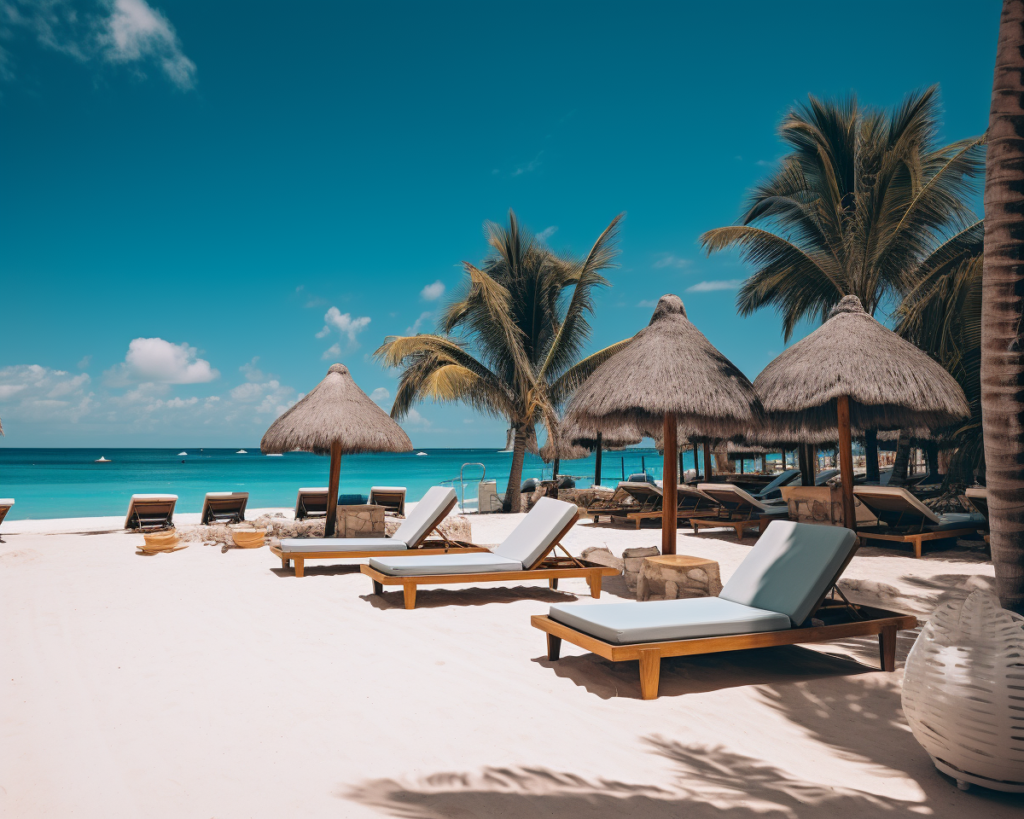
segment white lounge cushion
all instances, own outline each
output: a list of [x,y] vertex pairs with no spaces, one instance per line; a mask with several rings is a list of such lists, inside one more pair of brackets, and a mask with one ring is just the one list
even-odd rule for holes
[[405,543],[392,538],[289,538],[280,540],[280,547],[282,552],[300,553],[305,552],[324,552],[369,551],[373,550],[386,551],[407,551],[408,547]]
[[928,525],[924,528],[929,531],[937,531],[977,527],[983,527],[987,525],[987,519],[981,513],[945,513],[938,515],[939,523],[936,525]]
[[225,499],[236,498],[240,499],[249,497],[249,493],[245,492],[207,492],[205,498],[209,499]]
[[493,550],[494,554],[521,563],[520,568],[529,569],[536,563],[552,543],[578,512],[576,505],[546,497],[542,497],[502,544]]
[[437,486],[429,489],[411,511],[394,534],[393,539],[412,546],[417,546],[441,520],[441,514],[452,501],[457,497],[454,488]]
[[899,520],[906,525],[922,521],[938,526],[941,522],[938,516],[909,491],[903,487],[875,486],[854,486],[854,494],[869,510],[882,520]]
[[420,576],[458,574],[472,574],[505,571],[522,571],[522,564],[518,561],[505,558],[491,553],[481,552],[461,555],[449,554],[430,556],[413,556],[398,558],[371,558],[368,565],[384,574],[395,576]]
[[763,610],[787,615],[794,626],[800,626],[812,613],[812,609],[825,592],[855,547],[856,537],[854,531],[841,527],[833,527],[774,520],[770,523],[753,548],[733,574],[720,593],[721,599]]
[[728,508],[747,509],[753,508],[763,512],[785,511],[787,506],[778,502],[768,502],[759,500],[741,488],[732,483],[698,483],[697,488]]
[[132,494],[131,501],[175,501],[179,498],[177,495],[169,494]]
[[0,499],[0,506],[9,507],[15,505],[15,500],[8,498],[6,499]]
[[627,644],[783,630],[790,628],[790,619],[785,615],[746,606],[719,598],[702,598],[622,603],[603,605],[555,605],[550,607],[549,616],[554,620],[610,643]]
[[298,490],[299,494],[312,494],[329,493],[329,487],[308,488],[301,488]]
[[384,493],[393,494],[400,493],[404,495],[407,492],[406,487],[392,486],[372,486],[370,490],[371,495],[375,493]]

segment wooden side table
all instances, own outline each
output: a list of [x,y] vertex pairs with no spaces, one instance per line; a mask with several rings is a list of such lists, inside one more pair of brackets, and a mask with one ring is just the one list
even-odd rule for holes
[[637,590],[638,601],[665,599],[675,599],[718,596],[722,588],[719,565],[717,561],[685,555],[660,555],[645,558],[641,568]]

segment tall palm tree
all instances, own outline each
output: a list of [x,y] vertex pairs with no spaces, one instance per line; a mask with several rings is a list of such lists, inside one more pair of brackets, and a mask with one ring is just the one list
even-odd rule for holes
[[374,355],[388,367],[403,367],[391,416],[401,419],[419,401],[426,398],[439,402],[462,402],[491,415],[506,419],[514,433],[513,459],[506,495],[506,508],[517,513],[521,506],[520,489],[525,451],[538,423],[543,422],[551,432],[557,426],[557,410],[581,382],[601,363],[627,343],[622,341],[581,360],[581,354],[591,334],[587,316],[592,314],[594,290],[609,283],[599,272],[614,266],[618,228],[623,215],[617,216],[598,238],[589,253],[581,259],[554,253],[522,227],[511,210],[507,227],[488,222],[484,227],[491,253],[479,267],[463,262],[467,277],[461,293],[443,311],[437,333],[387,338]]
[[991,530],[990,540],[998,594],[1004,607],[1024,614],[1024,190],[1020,187],[1024,162],[1024,111],[1020,100],[1024,99],[1024,1],[1004,0],[1000,23],[989,123],[990,148],[987,159],[984,205],[986,213],[982,294],[981,387],[987,482]]
[[[901,104],[887,111],[861,106],[853,96],[836,102],[813,98],[790,112],[780,125],[780,136],[790,149],[776,171],[752,190],[743,216],[737,225],[715,229],[703,234],[700,241],[708,253],[736,247],[755,270],[738,292],[737,305],[741,316],[772,305],[781,313],[787,342],[800,320],[826,318],[830,309],[845,295],[857,295],[870,314],[904,294],[913,279],[907,276],[921,265],[937,265],[946,254],[962,251],[963,235],[978,223],[968,204],[975,180],[982,170],[983,136],[943,145],[938,144],[938,91],[934,88],[908,95]],[[868,467],[877,479],[877,451],[873,431],[868,431]]]

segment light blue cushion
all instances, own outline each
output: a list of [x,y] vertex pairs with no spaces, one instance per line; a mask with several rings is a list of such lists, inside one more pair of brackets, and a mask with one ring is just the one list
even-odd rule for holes
[[422,498],[411,510],[392,538],[411,546],[418,546],[427,536],[432,528],[440,522],[442,513],[451,501],[457,498],[454,488],[437,486],[429,489]]
[[812,613],[812,609],[828,588],[855,547],[856,537],[854,532],[846,528],[797,523],[789,521],[772,521],[721,591],[720,598],[746,606],[787,615],[795,626],[801,625]]
[[388,538],[290,538],[280,540],[280,550],[285,553],[364,551],[376,550],[383,551],[407,551],[408,547],[403,542]]
[[703,598],[595,605],[553,605],[548,614],[554,620],[610,643],[628,644],[784,630],[790,628],[790,619],[785,615],[753,608],[719,598]]
[[536,563],[577,512],[576,505],[543,496],[500,546],[494,549],[494,554],[521,563],[520,568],[529,569]]
[[491,553],[480,552],[461,555],[451,554],[444,554],[432,556],[409,556],[396,559],[390,558],[371,558],[368,565],[384,574],[403,577],[455,574],[472,574],[505,571],[519,571],[523,568],[519,561],[507,559]]

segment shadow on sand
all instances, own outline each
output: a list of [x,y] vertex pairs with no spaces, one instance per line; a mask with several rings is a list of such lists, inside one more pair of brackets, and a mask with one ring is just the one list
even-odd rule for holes
[[[512,603],[523,600],[530,600],[548,603],[564,603],[575,602],[578,598],[570,592],[557,591],[534,586],[495,587],[494,588],[474,587],[455,589],[418,589],[416,599],[416,608],[435,608],[449,606],[473,607],[499,603]],[[380,595],[374,594],[360,595],[361,599],[368,601],[375,607],[382,610],[395,609],[404,609],[403,591],[386,591]]]

